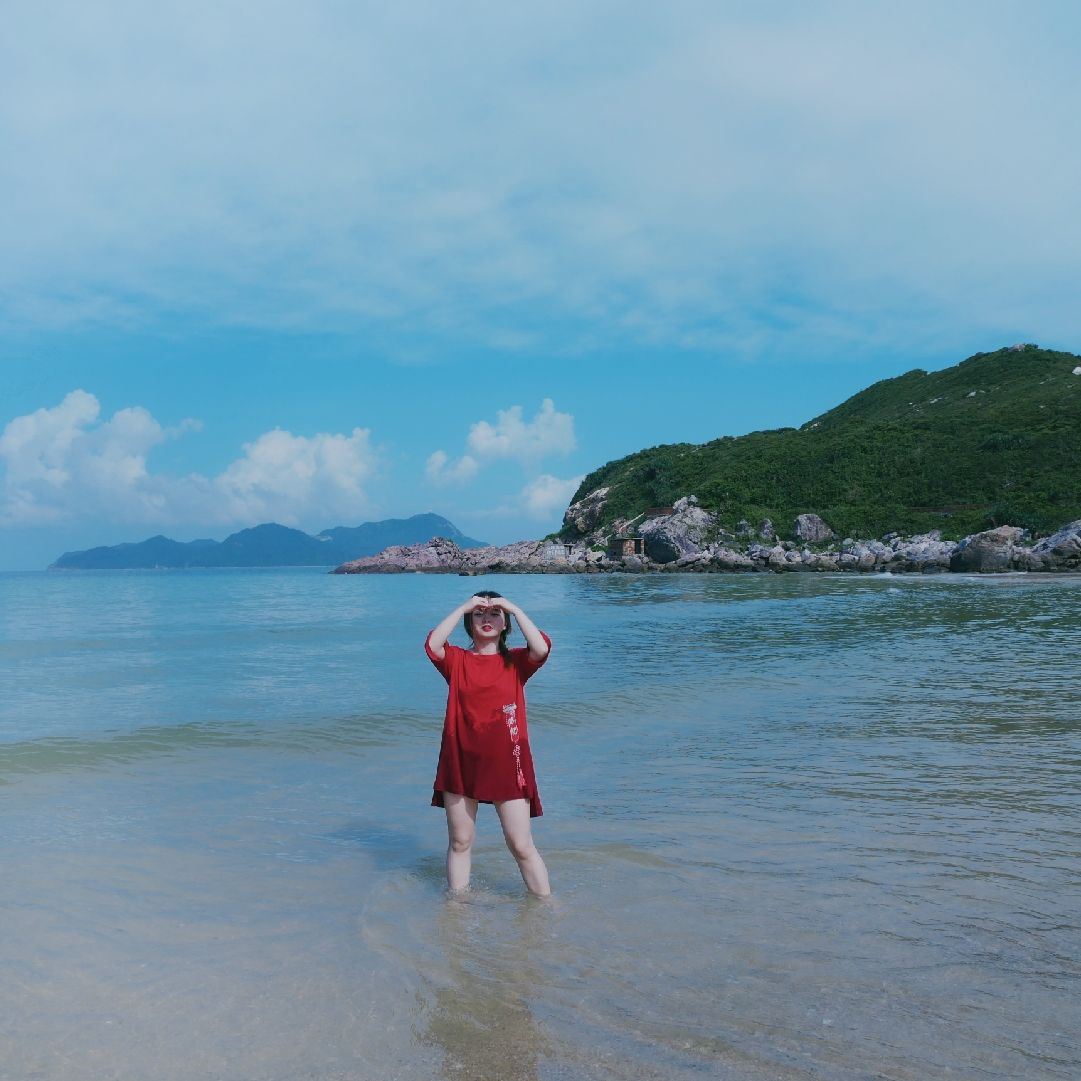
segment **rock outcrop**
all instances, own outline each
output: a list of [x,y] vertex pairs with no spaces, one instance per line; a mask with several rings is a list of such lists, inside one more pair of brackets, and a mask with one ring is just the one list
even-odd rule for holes
[[891,569],[900,572],[919,572],[924,573],[948,570],[951,557],[957,546],[956,543],[943,541],[938,530],[926,534],[918,535],[908,539],[897,537],[892,538],[889,543],[895,554],[895,562]]
[[675,503],[671,514],[648,519],[639,526],[638,533],[642,537],[645,554],[656,563],[666,564],[701,556],[705,545],[707,534],[716,527],[716,518],[700,508],[696,496],[683,497]]
[[644,540],[643,553],[614,556],[585,542],[523,541],[503,546],[461,549],[452,540],[437,537],[424,544],[389,547],[379,554],[341,564],[334,573],[452,573],[474,575],[490,573],[705,572],[773,572],[938,573],[949,570],[968,573],[1081,571],[1081,519],[1029,547],[1024,544],[1026,533],[1017,527],[1005,526],[975,534],[957,542],[943,541],[938,531],[906,538],[892,533],[880,539],[846,539],[838,546],[814,550],[806,543],[733,537],[720,533],[716,517],[700,508],[693,496],[676,502],[672,512],[643,522],[638,531]]
[[819,544],[834,539],[836,535],[833,529],[816,514],[807,513],[799,515],[795,520],[794,531],[797,539],[809,544]]
[[463,549],[447,538],[436,537],[424,544],[390,547],[376,555],[347,562],[335,569],[334,573],[451,573],[464,574],[501,573],[549,573],[573,570],[576,563],[585,566],[591,562],[588,557],[602,554],[589,552],[584,545],[570,545],[545,541],[520,541],[508,545]]
[[374,555],[350,561],[337,567],[333,573],[399,573],[408,571],[435,573],[458,572],[465,553],[454,541],[443,537],[436,537],[422,544],[391,546]]
[[1073,570],[1081,570],[1081,520],[1070,523],[1054,534],[1036,543],[1027,555],[1031,564],[1021,569],[1054,571]]
[[593,532],[601,522],[610,488],[602,487],[589,493],[580,500],[569,505],[563,517],[564,528],[572,530],[581,538]]
[[958,544],[950,559],[949,569],[954,572],[985,573],[1003,572],[1013,569],[1015,558],[1021,554],[1018,543],[1024,535],[1025,530],[1011,526],[1001,526],[996,528],[966,537]]

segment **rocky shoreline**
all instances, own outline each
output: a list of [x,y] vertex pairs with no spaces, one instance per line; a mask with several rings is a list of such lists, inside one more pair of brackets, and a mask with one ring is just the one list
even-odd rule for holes
[[501,546],[463,549],[447,538],[435,538],[423,544],[388,547],[379,554],[341,564],[332,573],[436,573],[470,575],[494,573],[654,573],[795,572],[930,573],[1081,572],[1081,519],[1068,524],[1051,536],[1035,541],[1019,527],[1003,526],[954,541],[943,540],[937,531],[906,538],[894,533],[875,540],[836,539],[830,527],[815,515],[801,515],[793,525],[797,541],[778,541],[768,519],[753,530],[743,522],[736,537],[719,529],[715,517],[701,509],[692,495],[639,524],[632,537],[627,526],[602,536],[594,531],[574,541],[533,540]]

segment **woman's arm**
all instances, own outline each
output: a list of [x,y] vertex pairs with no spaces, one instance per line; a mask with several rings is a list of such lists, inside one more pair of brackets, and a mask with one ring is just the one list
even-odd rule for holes
[[466,614],[478,607],[484,607],[491,603],[487,599],[473,596],[469,600],[452,611],[433,629],[428,638],[428,645],[432,653],[440,660],[444,660],[446,642],[456,626]]
[[536,662],[541,662],[546,658],[549,652],[549,647],[540,631],[525,612],[519,607],[510,602],[505,598],[499,598],[495,603],[516,619],[525,637],[531,659]]

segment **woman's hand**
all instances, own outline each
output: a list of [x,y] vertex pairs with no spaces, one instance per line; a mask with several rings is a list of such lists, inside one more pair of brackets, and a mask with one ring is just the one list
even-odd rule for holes
[[445,644],[463,616],[469,616],[476,610],[490,607],[491,599],[474,595],[447,615],[430,633],[428,639],[428,646],[431,651],[439,660],[443,660],[445,656]]
[[518,606],[504,598],[498,598],[498,604],[509,615],[513,615],[526,640],[530,655],[534,661],[542,661],[548,654],[549,648],[541,633],[526,613]]

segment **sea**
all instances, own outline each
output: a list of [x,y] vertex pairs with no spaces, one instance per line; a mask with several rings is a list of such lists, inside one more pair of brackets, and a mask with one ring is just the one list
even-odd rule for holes
[[[0,576],[0,1080],[5,1081],[701,1081],[1018,1081],[1077,1081],[1081,1061],[1081,577],[843,575],[332,576],[322,569],[14,573]],[[529,726],[545,813],[533,830],[552,877],[552,898],[527,897],[491,807],[480,808],[472,892],[449,898],[444,886],[445,816],[429,806],[447,688],[421,648],[428,629],[480,587],[502,591],[554,639],[552,657],[527,687]]]

